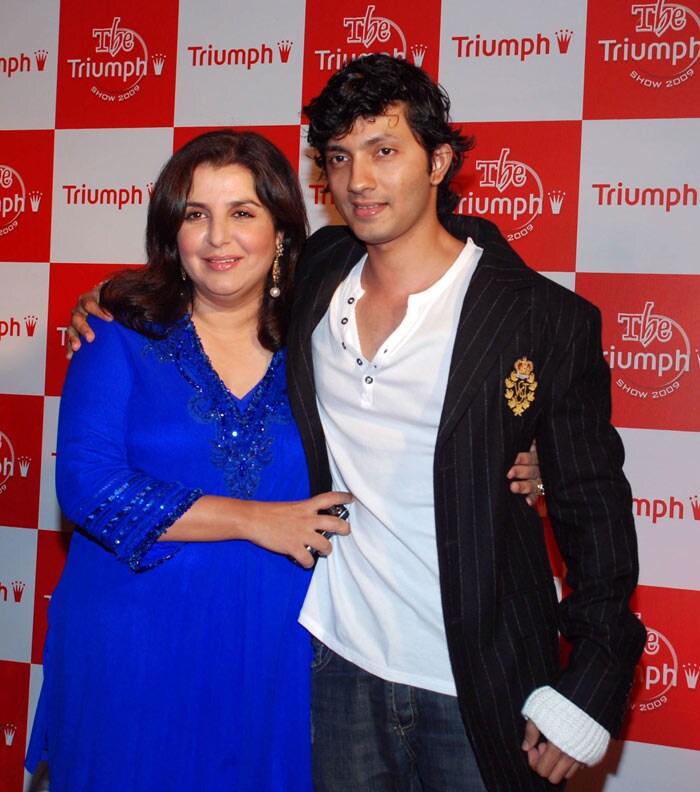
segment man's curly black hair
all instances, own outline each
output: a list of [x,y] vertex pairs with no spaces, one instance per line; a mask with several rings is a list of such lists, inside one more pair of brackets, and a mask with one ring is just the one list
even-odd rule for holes
[[474,138],[462,135],[461,130],[451,127],[449,121],[450,101],[445,91],[426,72],[407,61],[382,54],[368,54],[350,62],[331,77],[322,92],[303,109],[309,119],[308,142],[317,151],[316,162],[325,173],[325,154],[329,140],[349,134],[357,118],[375,117],[383,114],[392,104],[403,103],[407,120],[415,137],[427,153],[429,166],[436,148],[446,143],[452,148],[453,156],[450,167],[438,188],[437,205],[438,216],[443,220],[453,212],[460,198],[450,187],[450,183],[462,166],[465,155],[474,145]]

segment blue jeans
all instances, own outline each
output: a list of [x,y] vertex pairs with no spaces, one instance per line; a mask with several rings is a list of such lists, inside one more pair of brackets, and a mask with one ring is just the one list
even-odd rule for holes
[[312,766],[315,792],[486,792],[472,749],[466,734],[456,698],[401,684],[388,682],[369,673],[340,657],[314,638],[314,658],[312,666]]

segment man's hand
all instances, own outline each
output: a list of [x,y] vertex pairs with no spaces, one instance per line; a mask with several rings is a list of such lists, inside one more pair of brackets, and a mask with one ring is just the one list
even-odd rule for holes
[[525,737],[521,747],[527,753],[529,766],[533,771],[553,784],[557,784],[566,779],[570,779],[583,765],[564,752],[551,742],[545,741],[539,742],[542,735],[533,721],[529,720],[526,725],[525,732]]
[[544,489],[540,473],[536,445],[534,440],[529,451],[519,453],[514,462],[514,466],[507,472],[507,478],[511,481],[510,488],[513,493],[526,496],[527,503],[532,507],[536,505],[539,499],[544,493]]
[[109,312],[101,308],[99,304],[100,290],[102,284],[98,284],[90,291],[80,295],[78,303],[72,310],[71,326],[67,328],[67,342],[68,350],[67,355],[70,359],[71,355],[80,349],[82,336],[88,342],[93,342],[94,334],[87,321],[88,314],[94,315],[106,321],[112,321],[113,317]]

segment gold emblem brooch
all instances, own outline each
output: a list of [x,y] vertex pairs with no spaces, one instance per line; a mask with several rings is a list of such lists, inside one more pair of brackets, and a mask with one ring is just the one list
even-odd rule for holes
[[537,383],[534,373],[533,363],[524,356],[515,361],[514,369],[505,380],[506,389],[505,394],[508,405],[516,416],[521,416],[534,400]]

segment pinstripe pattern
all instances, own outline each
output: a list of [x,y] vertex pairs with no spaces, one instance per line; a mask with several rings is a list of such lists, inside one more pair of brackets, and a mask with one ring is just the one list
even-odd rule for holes
[[[528,694],[539,685],[551,684],[614,734],[619,733],[635,666],[643,647],[644,631],[627,606],[637,579],[637,554],[629,487],[622,473],[623,448],[610,422],[610,374],[601,352],[599,311],[591,304],[526,267],[491,223],[475,218],[452,218],[451,232],[460,239],[470,236],[485,249],[472,280],[460,317],[434,459],[435,513],[443,608],[450,654],[465,723],[489,791],[552,790],[553,786],[530,772],[520,747],[524,725],[519,710]],[[308,456],[313,492],[329,489],[330,477],[324,439],[315,402],[310,338],[336,287],[364,251],[346,228],[324,228],[312,237],[299,273],[295,318],[289,341],[289,393]],[[541,524],[535,512],[509,491],[505,475],[518,451],[528,448],[536,437],[552,523],[568,569],[567,582],[574,592],[557,605]],[[504,380],[522,355],[533,361],[538,385],[533,405],[516,418],[506,404]],[[558,630],[572,645],[567,669],[560,669]]]

